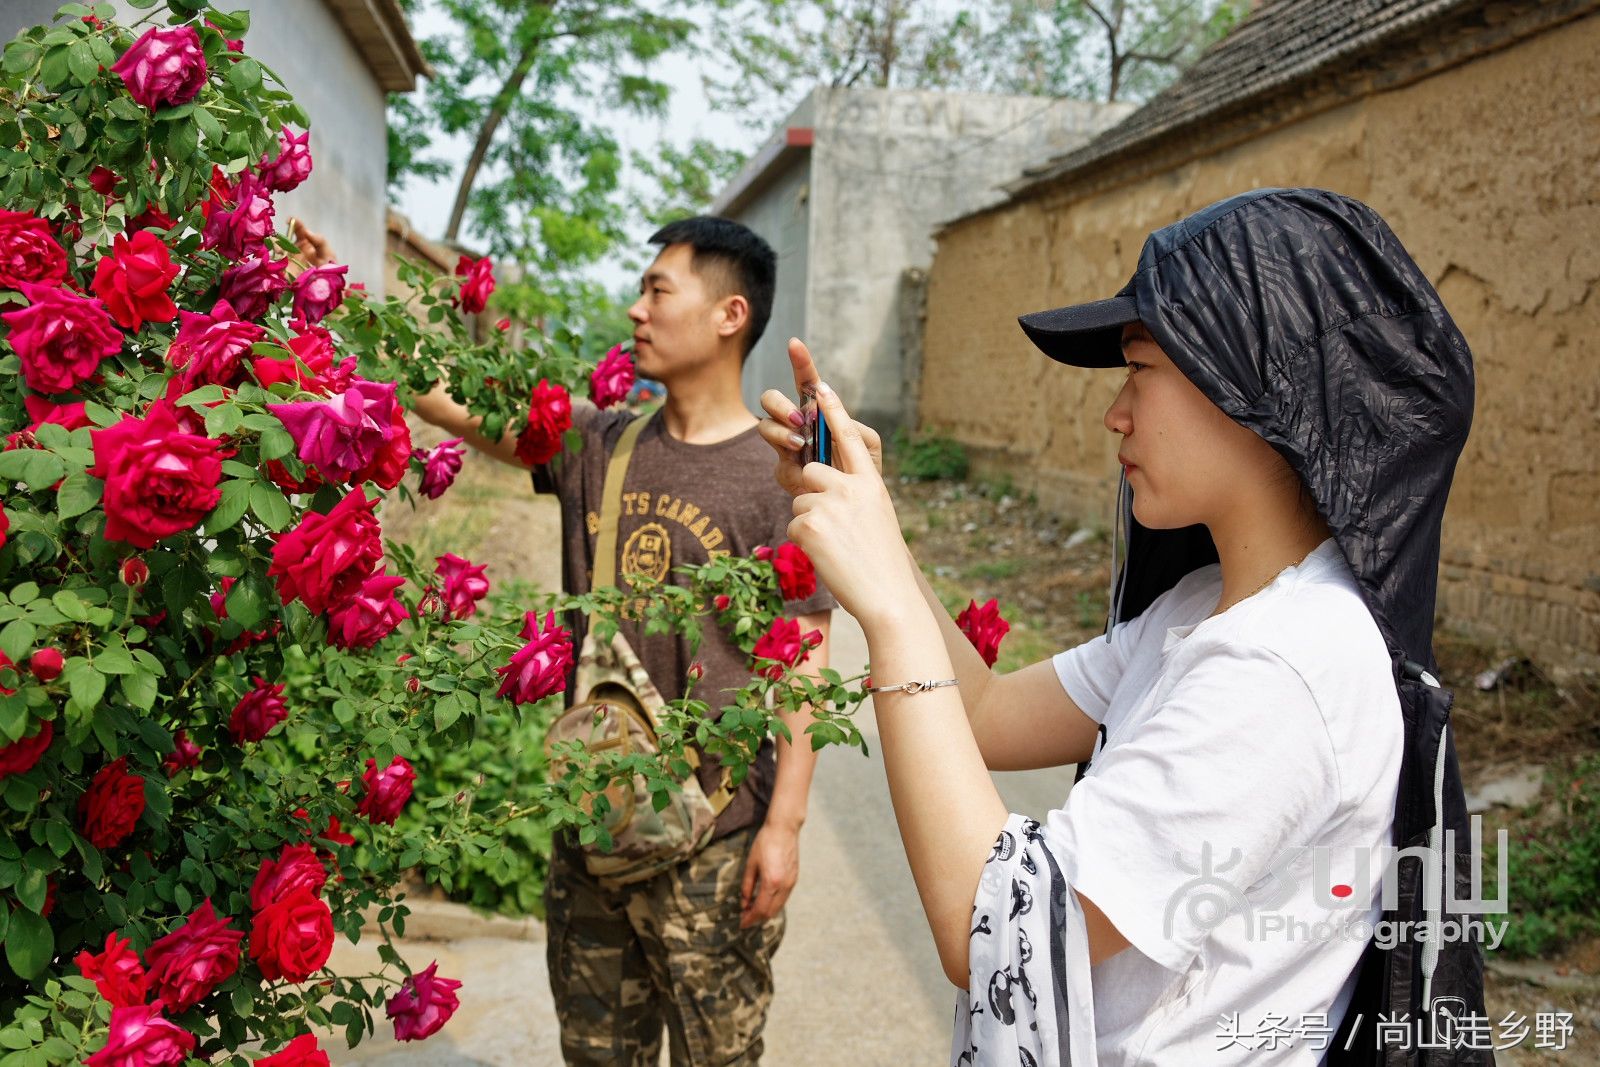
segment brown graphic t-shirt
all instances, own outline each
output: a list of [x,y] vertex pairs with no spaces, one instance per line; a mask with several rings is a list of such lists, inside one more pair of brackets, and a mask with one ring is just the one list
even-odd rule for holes
[[[773,453],[754,427],[725,441],[707,445],[685,443],[672,437],[659,410],[644,427],[635,444],[622,489],[615,567],[619,589],[630,590],[627,575],[636,574],[687,586],[675,567],[705,563],[720,555],[750,555],[758,546],[782,544],[792,515],[790,497],[775,483]],[[573,595],[589,592],[607,465],[626,426],[637,416],[623,409],[600,410],[588,404],[573,404],[574,428],[582,434],[583,448],[575,454],[562,453],[532,473],[535,492],[557,493],[562,505],[564,589]],[[749,659],[707,615],[698,652],[676,634],[642,635],[642,625],[624,620],[621,632],[666,701],[682,697],[690,664],[698,659],[706,672],[692,692],[716,714],[752,676]],[[733,800],[716,821],[716,837],[764,821],[776,773],[774,744],[769,738]],[[830,610],[837,604],[821,585],[810,599],[786,603],[784,614],[793,617]],[[704,756],[697,776],[708,795],[720,785],[721,762]],[[585,636],[587,619],[570,612],[566,623],[578,648]],[[567,700],[571,702],[575,671],[568,677]]]

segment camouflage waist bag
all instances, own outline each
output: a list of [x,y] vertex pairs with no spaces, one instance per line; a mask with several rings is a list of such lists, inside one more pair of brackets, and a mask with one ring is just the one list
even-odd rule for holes
[[[604,795],[608,806],[602,823],[612,838],[612,848],[607,852],[592,844],[582,845],[587,871],[608,886],[622,886],[647,879],[688,859],[709,841],[717,817],[733,798],[728,771],[724,771],[720,787],[709,798],[698,781],[699,752],[691,747],[685,751],[692,770],[664,809],[657,811],[642,779],[616,782],[601,793],[585,797],[584,806],[592,811],[596,795]],[[545,743],[547,755],[558,742],[578,740],[589,754],[659,753],[658,715],[666,703],[621,633],[602,644],[591,627],[581,648],[573,695],[575,703],[550,726]],[[649,416],[642,416],[627,426],[607,467],[591,588],[614,585],[618,518],[622,484],[633,445]],[[558,778],[565,774],[569,761],[551,756],[551,773]]]

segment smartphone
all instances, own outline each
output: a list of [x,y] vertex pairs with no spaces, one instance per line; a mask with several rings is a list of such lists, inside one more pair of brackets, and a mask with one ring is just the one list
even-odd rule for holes
[[807,442],[800,450],[799,460],[802,466],[811,462],[818,462],[831,466],[837,466],[832,439],[826,420],[821,413],[814,391],[807,389],[801,410],[806,423],[800,432]]

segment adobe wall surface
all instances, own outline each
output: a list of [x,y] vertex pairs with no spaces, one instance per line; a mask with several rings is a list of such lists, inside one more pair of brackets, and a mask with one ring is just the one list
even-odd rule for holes
[[1600,668],[1600,243],[1600,203],[1594,196],[1600,145],[1600,16],[1590,16],[1399,89],[1358,99],[1149,178],[1076,199],[1040,197],[956,223],[941,233],[929,283],[921,400],[922,430],[950,435],[973,446],[980,471],[1006,472],[1052,507],[1082,521],[1109,522],[1116,479],[1116,439],[1100,422],[1122,376],[1056,366],[1030,347],[1013,320],[1018,313],[1109,295],[1126,282],[1147,232],[1224,196],[1264,185],[1318,185],[1360,198],[1381,212],[1431,277],[1475,352],[1477,413],[1446,516],[1439,607],[1441,622],[1526,650],[1552,667]]

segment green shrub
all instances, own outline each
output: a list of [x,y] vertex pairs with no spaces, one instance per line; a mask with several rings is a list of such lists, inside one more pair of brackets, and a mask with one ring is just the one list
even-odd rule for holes
[[[1577,940],[1600,933],[1600,908],[1596,904],[1596,887],[1600,885],[1600,756],[1590,756],[1565,773],[1553,775],[1554,811],[1545,811],[1509,834],[1508,872],[1509,926],[1498,952],[1513,958],[1551,955]],[[1498,857],[1491,839],[1483,863],[1486,874],[1494,869]]]
[[948,480],[960,481],[966,478],[969,467],[969,460],[964,446],[949,438],[933,435],[913,439],[903,429],[896,432],[892,443],[898,463],[899,474],[917,481]]

